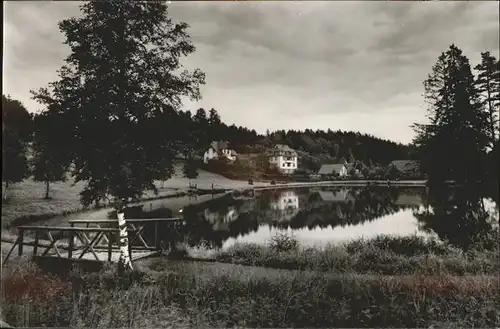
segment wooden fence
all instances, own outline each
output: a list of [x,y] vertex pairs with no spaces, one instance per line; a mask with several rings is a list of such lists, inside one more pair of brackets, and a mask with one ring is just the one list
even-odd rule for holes
[[[95,260],[102,261],[97,254],[107,253],[107,261],[112,261],[114,251],[118,251],[119,230],[117,226],[117,220],[103,219],[95,220],[69,220],[70,227],[48,226],[18,226],[19,234],[12,247],[2,262],[5,264],[16,247],[18,247],[18,256],[23,256],[24,246],[33,246],[33,256],[38,256],[38,248],[46,248],[42,251],[41,256],[47,256],[52,249],[55,256],[63,258],[75,259],[80,259],[89,254],[93,255]],[[127,219],[127,230],[129,241],[129,251],[131,259],[132,257],[132,251],[149,251],[148,255],[152,253],[161,251],[164,247],[158,237],[158,227],[160,222],[178,223],[180,218],[160,218],[156,219]],[[149,245],[143,237],[144,228],[147,223],[154,223],[155,231],[153,245]],[[34,233],[34,241],[26,241],[27,233]],[[67,245],[57,245],[57,241],[68,239]],[[77,224],[84,224],[86,227],[78,227]],[[49,243],[43,243],[44,237]],[[139,245],[132,245],[138,240]],[[101,227],[104,224],[109,227]],[[96,233],[92,237],[91,233]],[[75,245],[75,237],[77,240]],[[104,240],[105,244],[101,244]]]

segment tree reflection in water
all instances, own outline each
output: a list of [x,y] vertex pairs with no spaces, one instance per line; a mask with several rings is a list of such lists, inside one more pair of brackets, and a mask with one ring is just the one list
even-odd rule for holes
[[[267,226],[271,228],[300,230],[305,228],[310,230],[343,227],[349,225],[359,225],[389,216],[403,210],[411,209],[424,230],[434,232],[442,239],[466,250],[472,244],[482,240],[487,248],[492,246],[492,239],[483,239],[492,233],[493,227],[490,216],[484,206],[480,189],[433,188],[426,192],[424,188],[362,187],[344,188],[308,188],[288,190],[262,191],[254,198],[236,199],[229,195],[198,204],[184,207],[182,216],[186,223],[175,228],[170,225],[163,226],[158,230],[159,238],[166,241],[173,239],[184,242],[191,246],[205,244],[212,248],[221,248],[226,240],[245,236],[258,231],[260,227]],[[141,209],[134,209],[134,217],[141,218],[169,217],[173,215],[169,209],[164,208],[148,212]],[[147,240],[153,240],[155,228],[146,228],[145,233]]]
[[[495,244],[495,235],[498,239],[498,212],[488,212],[485,208],[485,204],[484,200],[486,197],[483,192],[483,188],[474,186],[470,187],[454,188],[443,186],[437,186],[427,189],[427,194],[425,200],[426,205],[424,210],[414,212],[414,216],[420,221],[421,225],[424,230],[434,232],[443,240],[465,251],[469,250],[472,245],[479,245],[485,248],[492,249]],[[498,202],[494,206],[498,208]]]

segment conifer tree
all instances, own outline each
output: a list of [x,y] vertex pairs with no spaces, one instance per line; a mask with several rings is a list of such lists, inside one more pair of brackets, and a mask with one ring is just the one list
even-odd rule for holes
[[483,52],[481,55],[481,63],[476,66],[477,73],[476,86],[481,94],[481,98],[486,114],[487,112],[488,128],[488,132],[490,140],[490,147],[492,147],[498,138],[499,134],[499,120],[500,98],[500,65],[498,60],[488,52]]
[[425,98],[428,104],[429,124],[423,125],[415,124],[417,135],[414,141],[421,163],[422,170],[427,173],[430,182],[442,182],[448,180],[452,180],[462,183],[476,183],[484,180],[485,166],[485,154],[489,139],[487,133],[487,122],[468,60],[456,45],[451,45],[448,50],[440,55],[429,76],[424,82]]

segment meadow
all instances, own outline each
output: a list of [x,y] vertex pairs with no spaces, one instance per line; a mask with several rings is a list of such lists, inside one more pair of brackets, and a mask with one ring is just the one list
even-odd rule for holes
[[[216,262],[208,263],[160,258],[152,259],[136,265],[136,270],[123,277],[118,277],[112,265],[97,273],[84,273],[76,269],[69,273],[44,273],[32,263],[12,264],[4,269],[2,284],[3,319],[13,326],[55,326],[108,328],[113,327],[233,327],[424,327],[428,328],[493,327],[500,323],[498,263],[493,250],[476,250],[465,253],[446,245],[420,239],[384,237],[371,240],[353,241],[341,247],[328,247],[313,254],[281,236],[276,238],[269,246],[261,247],[240,245],[216,256],[219,261],[247,259],[248,266]],[[339,257],[341,248],[347,255]],[[433,260],[422,264],[424,258]]]

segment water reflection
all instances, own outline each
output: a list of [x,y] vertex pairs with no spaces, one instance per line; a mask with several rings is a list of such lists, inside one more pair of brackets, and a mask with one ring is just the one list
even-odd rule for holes
[[[476,243],[483,242],[485,247],[492,248],[492,240],[485,240],[484,237],[498,231],[498,206],[492,199],[488,200],[483,193],[483,189],[475,187],[459,188],[452,188],[440,186],[425,190],[427,191],[425,209],[414,212],[414,216],[420,221],[422,229],[429,232],[435,232],[441,239],[450,243],[466,251],[472,244]],[[485,206],[486,202],[490,204],[494,203],[494,206],[489,209]]]
[[[485,208],[483,197],[479,193],[473,194],[470,190],[384,187],[308,188],[284,190],[276,190],[256,192],[254,196],[238,197],[228,195],[184,207],[182,214],[185,224],[174,226],[165,223],[158,231],[159,239],[182,241],[194,246],[204,243],[213,248],[226,247],[236,242],[249,242],[266,243],[275,231],[286,230],[293,232],[303,245],[314,245],[332,243],[359,237],[372,237],[379,234],[396,234],[403,235],[416,234],[437,236],[465,249],[481,236],[487,234],[493,229],[492,220],[492,211]],[[169,217],[177,215],[177,209],[161,208],[149,211],[147,206],[142,209],[138,208],[131,210],[133,217],[140,218]],[[147,239],[154,239],[154,228],[146,230]]]

